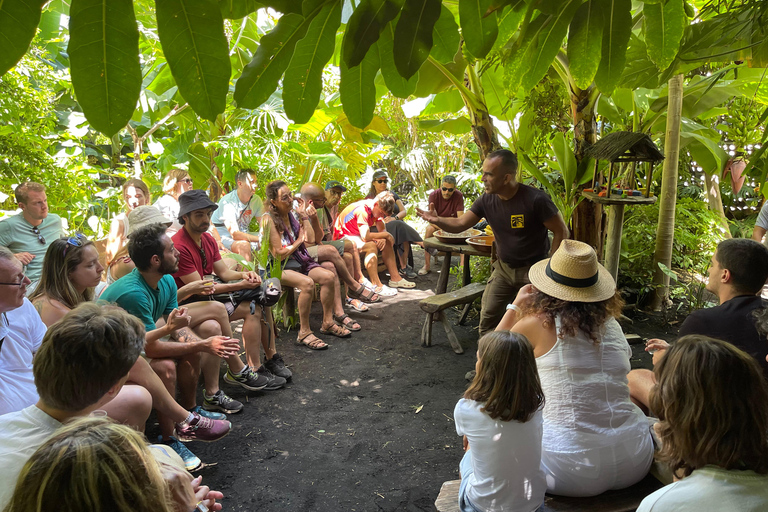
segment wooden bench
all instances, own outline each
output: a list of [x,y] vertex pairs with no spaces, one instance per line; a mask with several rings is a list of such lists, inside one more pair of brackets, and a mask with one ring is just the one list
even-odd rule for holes
[[[650,474],[636,484],[625,489],[608,491],[597,496],[585,498],[578,498],[546,495],[543,508],[543,512],[632,512],[636,510],[642,500],[648,495],[662,487],[662,483]],[[458,499],[460,480],[444,482],[434,505],[437,512],[459,512]]]
[[[421,335],[422,345],[427,347],[431,346],[432,326],[434,315],[438,314],[445,330],[446,334],[453,349],[458,354],[462,354],[464,351],[459,342],[446,315],[442,313],[445,309],[456,305],[465,304],[469,306],[473,301],[482,296],[484,290],[486,285],[482,283],[471,283],[455,291],[435,295],[421,300],[419,304],[421,309],[427,314]],[[462,326],[465,321],[470,307],[465,307],[458,324]]]

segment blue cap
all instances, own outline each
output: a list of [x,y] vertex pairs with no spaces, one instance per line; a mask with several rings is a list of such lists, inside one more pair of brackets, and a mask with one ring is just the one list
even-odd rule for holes
[[347,192],[347,188],[342,185],[342,183],[336,180],[331,180],[327,182],[325,186],[325,190],[328,190],[332,188],[340,188],[343,192]]

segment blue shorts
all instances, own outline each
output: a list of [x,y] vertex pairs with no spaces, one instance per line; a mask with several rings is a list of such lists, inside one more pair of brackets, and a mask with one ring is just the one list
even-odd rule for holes
[[459,466],[461,477],[461,481],[458,494],[459,506],[461,512],[483,512],[473,507],[466,494],[470,476],[474,473],[474,469],[472,465],[471,456],[468,449],[464,454]]

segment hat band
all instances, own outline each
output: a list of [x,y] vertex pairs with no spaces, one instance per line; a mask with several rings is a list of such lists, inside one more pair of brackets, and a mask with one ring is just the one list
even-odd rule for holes
[[558,273],[551,268],[549,262],[547,262],[546,271],[546,275],[556,282],[556,283],[575,288],[586,288],[598,283],[598,273],[596,273],[592,276],[587,278],[572,278]]

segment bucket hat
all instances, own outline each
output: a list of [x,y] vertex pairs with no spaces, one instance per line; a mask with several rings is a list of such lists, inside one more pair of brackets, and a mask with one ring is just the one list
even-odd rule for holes
[[157,207],[150,205],[143,205],[137,207],[129,213],[127,217],[129,228],[127,233],[127,237],[140,228],[152,224],[159,223],[169,227],[171,226],[172,222],[165,217],[159,210]]
[[611,298],[615,293],[616,287],[614,279],[608,270],[598,263],[596,253],[590,245],[578,241],[566,239],[562,241],[561,245],[551,258],[537,262],[529,269],[529,279],[535,288],[548,295],[558,299],[573,302],[600,302]]
[[210,200],[208,196],[204,190],[196,189],[182,193],[179,197],[179,204],[180,206],[178,216],[179,220],[185,215],[196,210],[211,208],[213,212],[218,208],[218,204]]

